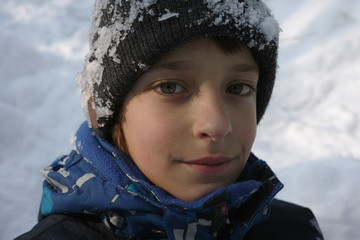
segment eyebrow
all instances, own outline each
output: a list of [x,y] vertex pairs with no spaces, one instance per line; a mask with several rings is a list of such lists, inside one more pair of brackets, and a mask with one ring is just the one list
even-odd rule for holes
[[237,64],[231,68],[232,71],[241,73],[246,72],[254,72],[258,73],[259,72],[259,68],[258,67],[254,65],[244,64]]
[[177,71],[182,71],[191,69],[195,68],[195,66],[185,61],[169,61],[171,62],[166,62],[159,64],[154,65],[151,70],[152,71],[168,70]]

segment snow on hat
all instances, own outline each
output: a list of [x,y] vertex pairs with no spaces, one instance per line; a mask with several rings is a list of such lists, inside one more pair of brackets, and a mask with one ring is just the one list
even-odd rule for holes
[[82,94],[83,102],[82,107],[90,126],[106,139],[109,135],[123,101],[129,91],[140,76],[162,57],[179,46],[204,37],[225,37],[236,38],[248,46],[252,52],[259,66],[260,72],[257,94],[257,121],[259,122],[263,115],[270,99],[276,74],[278,41],[280,29],[269,8],[261,0],[97,0],[94,9],[92,26],[90,30],[90,49],[88,53],[84,70],[77,77],[77,82]]

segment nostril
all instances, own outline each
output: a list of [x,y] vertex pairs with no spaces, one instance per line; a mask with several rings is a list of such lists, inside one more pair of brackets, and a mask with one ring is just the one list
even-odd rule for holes
[[205,133],[201,133],[201,138],[210,138],[210,136],[209,135]]
[[205,140],[206,140],[210,143],[211,142],[215,142],[213,143],[219,142],[223,139],[232,133],[231,127],[230,127],[225,130],[225,129],[218,130],[220,129],[214,130],[214,128],[212,132],[208,129],[202,129],[205,131],[200,131],[198,135],[199,138]]

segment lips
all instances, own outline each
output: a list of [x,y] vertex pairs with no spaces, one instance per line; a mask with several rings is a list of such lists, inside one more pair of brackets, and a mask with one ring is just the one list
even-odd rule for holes
[[210,156],[190,161],[184,163],[191,168],[200,173],[207,174],[211,174],[220,173],[226,170],[230,163],[232,159],[232,158],[226,156],[220,155],[218,156]]

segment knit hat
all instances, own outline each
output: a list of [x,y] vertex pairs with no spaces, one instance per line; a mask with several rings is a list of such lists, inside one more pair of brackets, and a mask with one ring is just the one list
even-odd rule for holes
[[182,45],[201,38],[210,37],[226,37],[238,39],[249,47],[259,67],[260,73],[257,89],[257,123],[262,117],[270,99],[276,74],[278,41],[280,29],[269,8],[261,0],[96,0],[90,34],[90,49],[88,53],[84,70],[77,77],[77,82],[82,94],[83,102],[82,107],[90,127],[94,128],[98,134],[108,139],[118,113],[121,109],[123,100],[138,78],[156,62],[171,51]]

